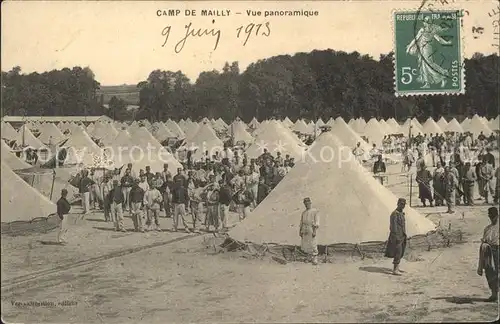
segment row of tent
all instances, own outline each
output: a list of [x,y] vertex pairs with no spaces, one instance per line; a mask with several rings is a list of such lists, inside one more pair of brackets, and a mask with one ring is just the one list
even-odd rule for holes
[[[304,197],[311,197],[314,206],[320,210],[321,220],[321,229],[318,233],[318,244],[353,243],[372,241],[383,241],[387,239],[388,231],[388,217],[396,206],[397,198],[390,190],[381,185],[353,158],[349,158],[351,151],[334,131],[322,133],[311,146],[306,157],[298,160],[296,165],[259,206],[253,211],[251,215],[230,231],[229,235],[237,241],[259,243],[272,243],[288,245],[297,243],[298,225],[303,208],[302,201]],[[56,209],[55,204],[21,177],[18,173],[13,171],[11,165],[19,167],[24,163],[8,152],[2,151],[2,198],[1,213],[2,223],[17,221],[29,221],[37,216],[53,214]],[[436,227],[432,222],[411,208],[406,208],[407,231],[409,236],[428,233]],[[323,159],[323,147],[335,148],[340,154],[336,154],[327,160]],[[342,125],[343,120],[339,120],[335,125]],[[276,125],[276,121],[267,124]],[[272,126],[261,130],[264,132]],[[344,123],[346,130],[348,125]]]
[[[204,152],[208,150],[211,154],[222,150],[228,138],[232,138],[234,143],[245,142],[245,151],[250,159],[259,156],[265,148],[272,152],[280,151],[293,157],[301,156],[305,146],[296,134],[308,134],[311,130],[318,136],[321,132],[320,128],[326,125],[331,127],[333,132],[347,145],[353,147],[359,142],[367,152],[372,144],[381,145],[384,137],[391,134],[434,134],[469,131],[476,136],[482,133],[488,136],[498,129],[499,116],[489,122],[484,118],[476,115],[460,123],[455,118],[447,122],[443,117],[436,122],[431,117],[422,125],[415,119],[408,119],[402,126],[392,118],[379,121],[373,118],[366,122],[362,119],[351,119],[348,124],[340,117],[330,120],[325,124],[319,119],[314,126],[300,119],[293,123],[286,117],[283,121],[275,120],[267,120],[260,123],[254,118],[248,125],[239,119],[227,126],[221,119],[209,121],[206,117],[200,124],[189,120],[158,122],[152,124],[147,121],[135,121],[130,125],[118,122],[109,123],[97,122],[86,127],[69,122],[56,125],[52,123],[31,123],[17,131],[9,123],[1,123],[2,138],[11,141],[41,150],[45,149],[50,150],[59,142],[63,148],[71,148],[66,159],[66,164],[75,164],[80,162],[87,166],[111,168],[132,162],[140,169],[152,163],[141,158],[142,151],[130,152],[122,149],[134,147],[147,148],[162,155],[161,161],[155,161],[159,164],[168,163],[174,168],[181,167],[177,158],[164,148],[165,141],[172,138],[183,139],[183,147],[190,150],[197,148],[192,157],[199,160]],[[106,160],[102,159],[103,147],[107,148]],[[32,130],[37,132],[38,137],[33,134]],[[162,166],[150,165],[154,168]]]

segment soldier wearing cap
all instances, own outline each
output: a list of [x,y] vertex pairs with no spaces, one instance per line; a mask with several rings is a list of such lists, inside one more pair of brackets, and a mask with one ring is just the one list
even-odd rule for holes
[[312,204],[311,199],[308,197],[303,200],[304,205],[306,209],[302,213],[299,229],[299,235],[301,238],[301,250],[308,255],[308,261],[315,265],[319,264],[318,263],[317,257],[318,253],[317,242],[316,238],[317,230],[319,227],[319,214],[317,209],[312,208]]
[[481,277],[484,271],[487,282],[492,294],[486,301],[493,302],[498,300],[499,277],[498,279],[499,271],[498,272],[499,261],[499,233],[498,218],[499,216],[497,207],[490,207],[488,210],[488,216],[490,219],[491,224],[484,229],[483,237],[481,240],[481,244],[479,252],[479,259],[477,272]]
[[67,195],[68,193],[67,189],[62,189],[61,194],[61,198],[57,202],[57,214],[60,219],[59,230],[57,238],[58,243],[63,245],[66,244],[65,236],[68,230],[67,225],[68,221],[65,215],[69,213],[71,206],[67,199]]
[[406,244],[407,237],[406,232],[406,225],[404,209],[406,205],[406,199],[402,198],[398,198],[397,207],[390,216],[390,232],[385,252],[385,256],[389,258],[393,258],[393,275],[401,275],[402,272],[399,266],[401,260],[404,255]]
[[108,195],[109,195],[109,201],[111,206],[110,210],[113,218],[115,222],[115,231],[127,232],[124,227],[123,216],[123,205],[125,198],[122,189],[119,184],[119,180],[113,180],[113,187],[110,191]]

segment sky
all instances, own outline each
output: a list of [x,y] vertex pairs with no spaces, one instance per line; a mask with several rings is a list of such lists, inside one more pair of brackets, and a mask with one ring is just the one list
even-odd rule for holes
[[[393,29],[392,14],[394,10],[419,8],[421,1],[366,0],[362,1],[220,1],[152,2],[132,1],[80,2],[52,1],[2,1],[1,44],[2,71],[6,71],[19,65],[24,73],[41,72],[76,66],[90,66],[101,85],[135,84],[146,79],[150,72],[156,69],[182,71],[194,82],[200,72],[215,69],[220,70],[226,61],[239,61],[242,72],[249,63],[277,55],[326,49],[342,50],[348,52],[357,51],[378,59],[380,54],[390,52],[393,48]],[[463,28],[464,57],[469,57],[476,52],[487,54],[498,52],[498,22],[500,9],[498,0],[448,0],[452,5],[444,5],[431,1],[434,9],[464,9]],[[214,51],[216,37],[211,35],[188,37],[182,50],[177,54],[174,47],[186,34],[185,26],[191,23],[192,30],[220,30],[219,43]],[[265,10],[295,10],[318,11],[318,16],[300,17],[280,16],[264,17]],[[203,9],[224,12],[226,16],[201,16]],[[158,16],[157,11],[181,10],[178,16]],[[483,27],[483,33],[474,39],[472,27]],[[245,46],[246,30],[250,30],[251,23],[255,25]],[[260,11],[261,16],[248,16],[247,10]],[[171,28],[169,37],[164,47],[165,37],[161,33]],[[186,10],[195,11],[197,16],[186,16]],[[256,36],[258,23],[262,25]],[[241,31],[238,39],[237,30],[240,26]]]

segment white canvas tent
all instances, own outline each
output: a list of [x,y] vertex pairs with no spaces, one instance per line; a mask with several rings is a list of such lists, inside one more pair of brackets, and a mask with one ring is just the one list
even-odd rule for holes
[[16,156],[14,152],[12,152],[9,146],[2,140],[0,144],[1,146],[1,160],[6,163],[9,167],[9,168],[13,170],[29,168],[32,167],[32,166],[23,160]]
[[28,127],[23,126],[19,131],[16,138],[16,142],[18,146],[23,146],[21,147],[27,146],[31,147],[37,150],[47,150],[47,146],[41,142],[38,138],[35,137]]
[[47,217],[56,212],[56,205],[35,189],[29,185],[17,175],[2,161],[1,164],[1,213],[0,215],[2,223],[8,223],[16,221],[30,221],[39,217]]
[[215,155],[216,152],[222,152],[224,147],[224,143],[217,137],[217,135],[209,123],[203,123],[200,127],[197,133],[190,139],[186,141],[186,148],[190,150],[195,151],[192,156],[195,161],[201,159],[205,152],[208,151],[210,156]]
[[165,123],[165,125],[168,129],[170,131],[174,134],[180,139],[182,139],[186,138],[186,134],[184,132],[179,126],[179,125],[172,120],[170,119],[168,119]]
[[[386,241],[389,234],[388,218],[395,208],[398,198],[388,189],[383,186],[352,158],[350,147],[342,149],[342,143],[330,131],[321,135],[312,146],[304,161],[299,161],[291,171],[250,215],[228,233],[231,238],[240,242],[269,243],[288,245],[299,245],[300,241],[298,225],[304,208],[302,202],[305,197],[310,197],[314,208],[319,209],[320,219],[320,227],[317,238],[318,244],[323,245],[338,243],[358,243],[370,241]],[[426,233],[436,228],[433,223],[411,208],[405,208],[408,236]]]
[[38,138],[41,142],[47,145],[54,145],[60,142],[66,138],[66,136],[62,133],[60,129],[56,127],[53,123],[44,123],[44,124],[40,126],[39,131],[40,129],[40,134]]
[[1,138],[4,139],[11,141],[16,139],[18,135],[17,131],[9,124],[11,123],[2,122],[1,125]]
[[464,130],[458,121],[454,118],[448,123],[444,131],[447,132],[452,132],[463,133],[464,131]]
[[273,120],[261,124],[255,140],[253,144],[247,148],[246,152],[249,158],[256,158],[263,154],[265,148],[270,153],[275,156],[278,151],[284,156],[287,154],[296,159],[300,158],[304,151],[304,144],[278,121]]
[[350,147],[353,150],[356,146],[359,142],[361,147],[364,151],[368,158],[371,147],[361,138],[359,134],[352,130],[345,122],[342,118],[337,118],[332,128],[332,134],[339,138],[342,143],[346,146]]
[[246,127],[244,123],[240,122],[233,122],[231,126],[230,131],[232,132],[233,140],[234,143],[243,142],[248,144],[249,143],[253,142],[254,138],[252,136],[246,129]]
[[424,124],[422,128],[424,134],[428,135],[433,134],[441,134],[444,132],[443,131],[438,125],[432,118],[433,117],[429,117]]
[[362,133],[362,135],[366,137],[371,144],[376,144],[379,148],[382,144],[382,138],[383,140],[385,133],[386,135],[386,131],[379,123],[376,118],[371,118],[367,124],[366,125]]

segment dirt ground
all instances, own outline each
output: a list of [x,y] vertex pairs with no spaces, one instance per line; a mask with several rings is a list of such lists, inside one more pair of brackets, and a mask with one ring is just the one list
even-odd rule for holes
[[[343,260],[336,263],[321,263],[317,266],[301,263],[280,264],[267,257],[260,259],[245,256],[241,253],[217,253],[211,244],[214,235],[208,234],[200,235],[168,232],[156,233],[115,233],[111,224],[102,221],[102,214],[93,214],[82,220],[77,220],[79,215],[70,215],[74,221],[71,227],[68,246],[53,245],[57,232],[21,237],[2,236],[2,317],[5,322],[116,323],[132,322],[161,323],[207,322],[434,322],[491,321],[498,317],[498,304],[482,302],[490,293],[485,278],[476,275],[478,244],[483,229],[489,221],[486,215],[487,206],[478,200],[475,207],[457,207],[457,213],[452,215],[439,213],[444,209],[419,208],[420,212],[437,223],[448,224],[465,232],[466,243],[446,248],[421,253],[415,261],[404,260],[401,266],[406,272],[401,278],[388,274],[392,265],[390,259]],[[390,176],[389,185],[397,195],[406,195],[404,177]],[[34,280],[15,284],[19,278],[29,278],[30,274],[37,276]],[[170,228],[171,219],[161,218],[162,228]],[[53,305],[22,305],[29,302],[54,303]],[[126,228],[132,228],[132,219],[126,218]],[[174,242],[170,240],[188,236],[186,240]],[[131,254],[130,249],[147,247]],[[232,214],[232,223],[236,222],[236,216]]]

